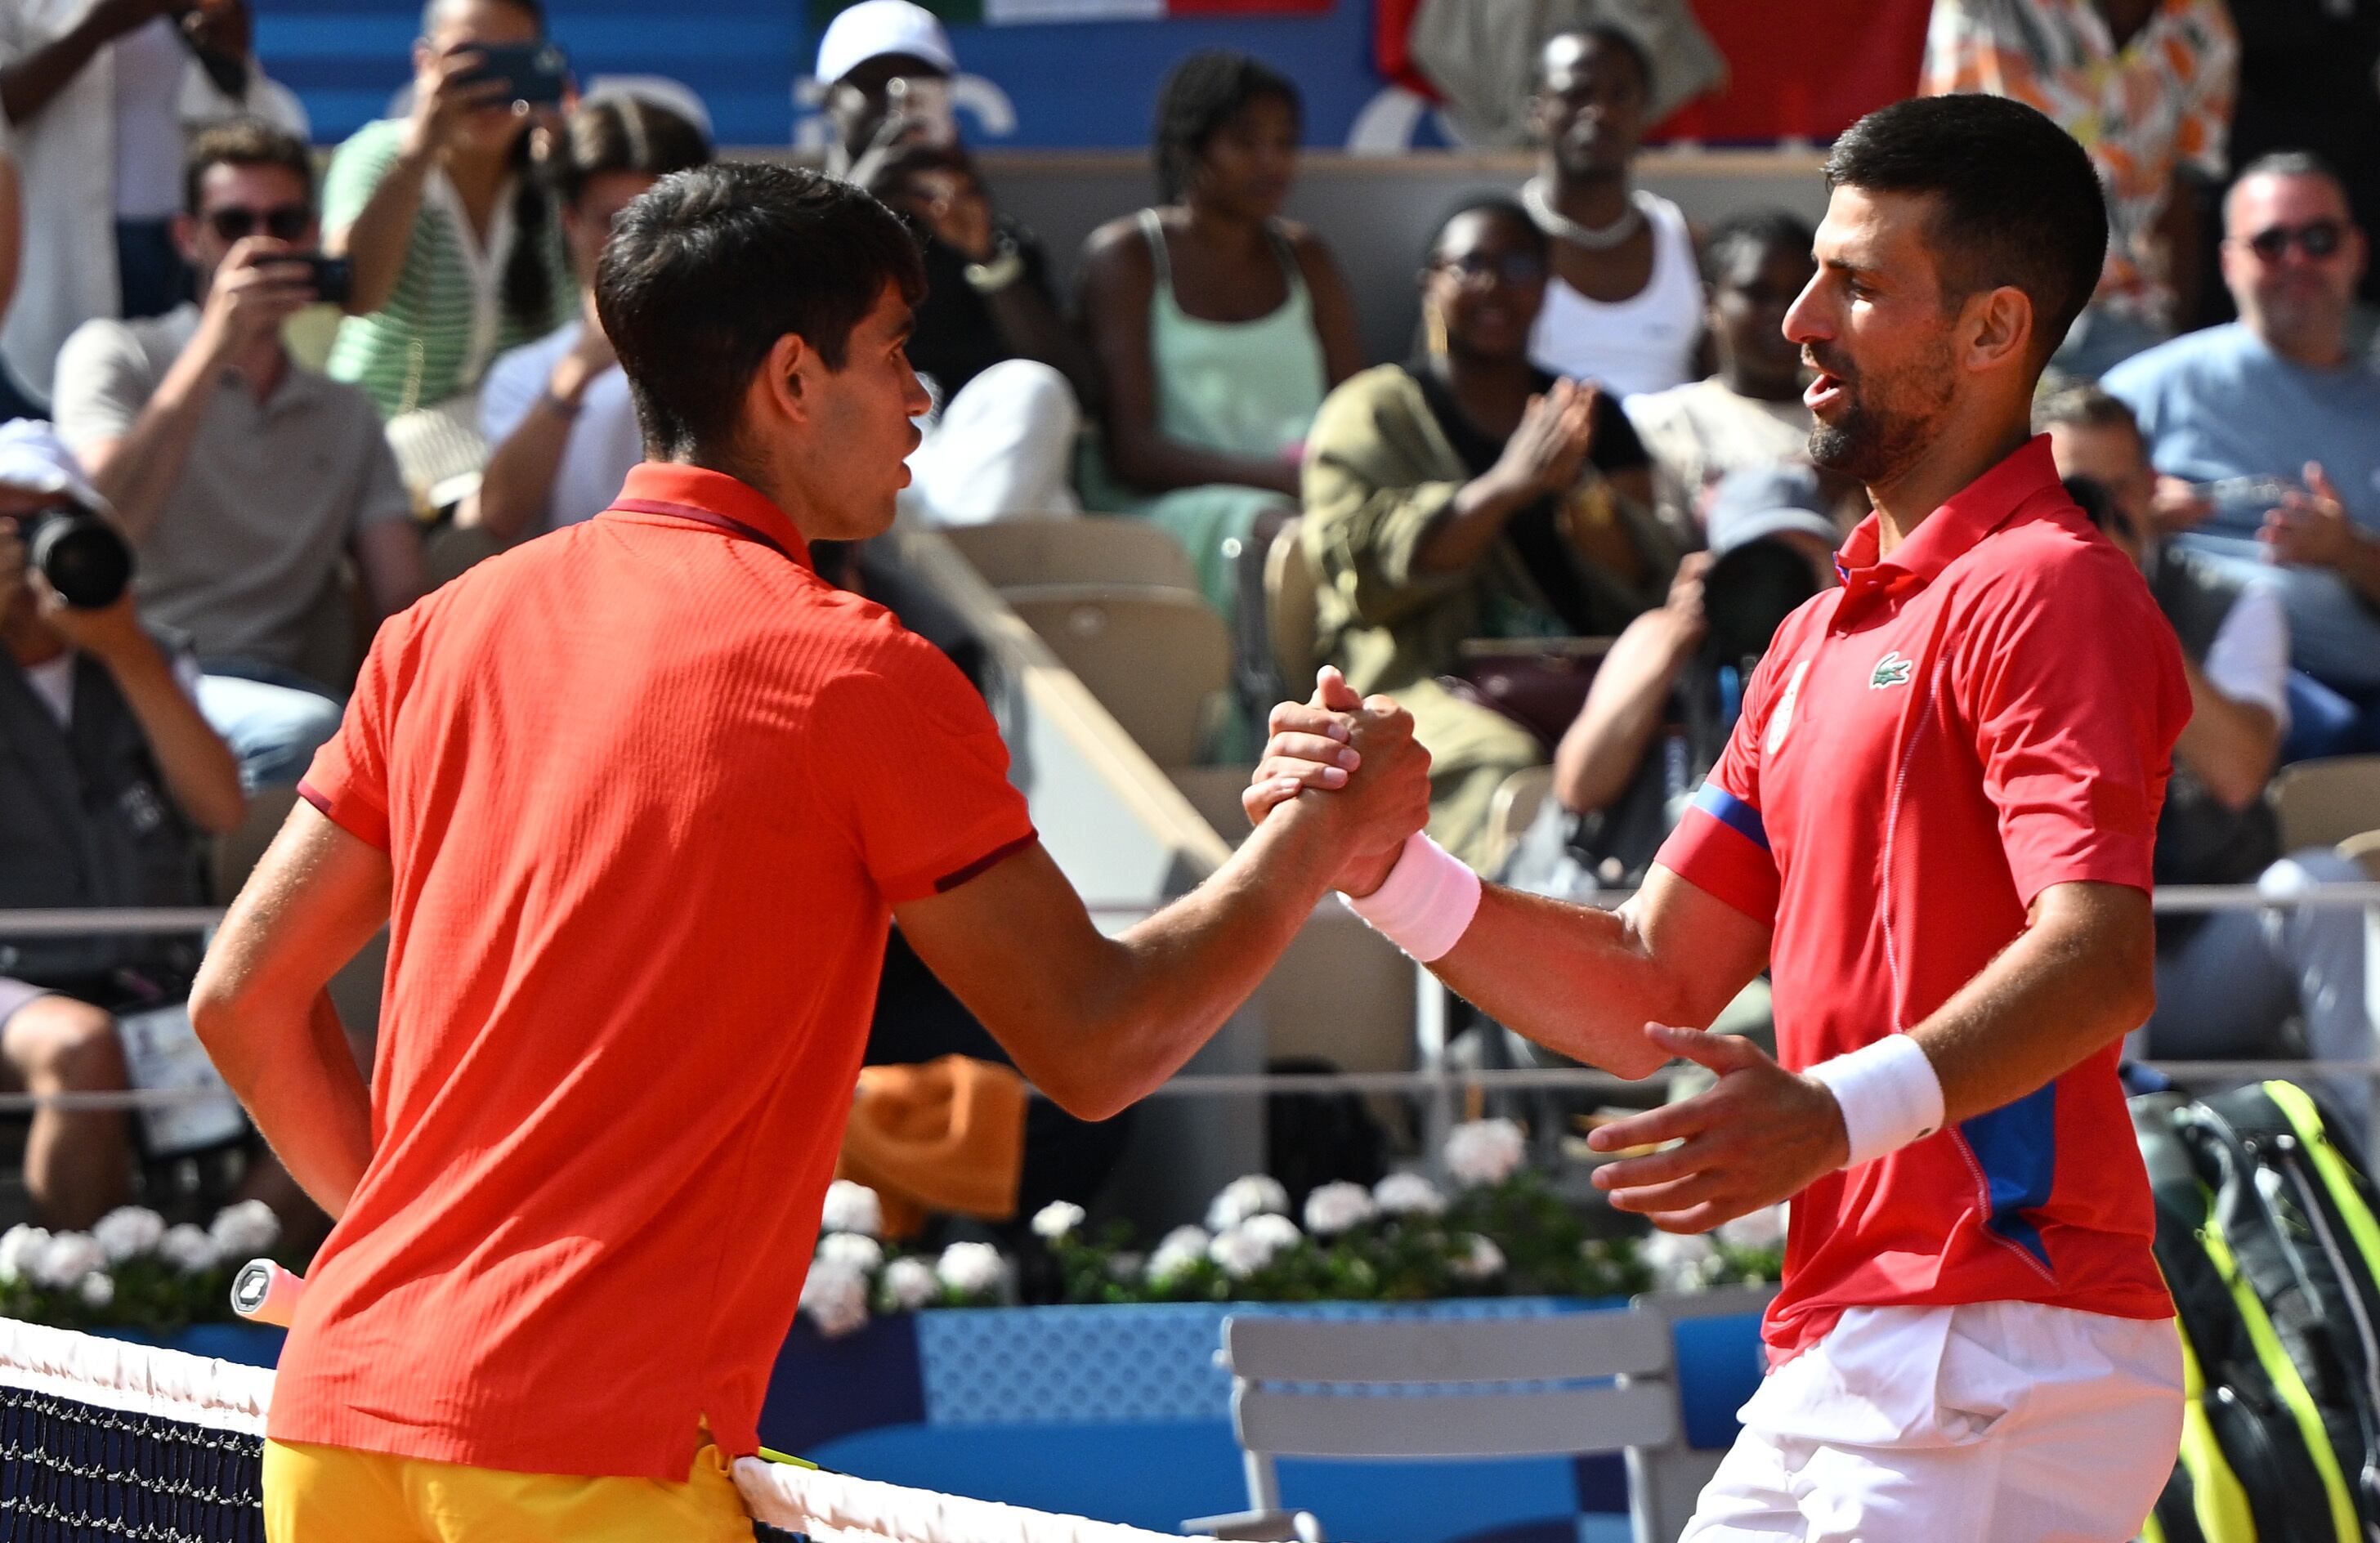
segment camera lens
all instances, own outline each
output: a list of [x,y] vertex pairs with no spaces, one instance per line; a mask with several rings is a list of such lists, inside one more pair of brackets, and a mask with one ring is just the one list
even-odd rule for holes
[[56,505],[38,511],[22,521],[29,561],[69,605],[79,609],[102,609],[115,602],[128,589],[133,571],[133,553],[121,533],[86,511],[70,505]]

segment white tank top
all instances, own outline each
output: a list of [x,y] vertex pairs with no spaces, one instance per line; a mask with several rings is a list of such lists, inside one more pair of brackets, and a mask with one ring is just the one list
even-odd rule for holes
[[1654,250],[1650,278],[1643,289],[1624,301],[1607,303],[1585,297],[1557,275],[1549,280],[1543,308],[1533,333],[1531,351],[1536,364],[1550,372],[1599,383],[1621,397],[1670,389],[1694,380],[1693,360],[1702,324],[1704,296],[1692,238],[1683,213],[1671,201],[1641,190],[1634,195],[1651,225]]

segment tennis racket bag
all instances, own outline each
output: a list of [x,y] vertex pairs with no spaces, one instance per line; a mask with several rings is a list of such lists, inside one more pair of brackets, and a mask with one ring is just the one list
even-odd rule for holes
[[2290,1083],[2268,1082],[2195,1101],[2167,1093],[2132,1100],[2132,1116],[2157,1206],[2156,1255],[2175,1297],[2184,1343],[2187,1408],[2180,1458],[2144,1536],[2155,1543],[2355,1543],[2380,1538],[2380,1229],[2374,1190],[2358,1160],[2310,1096]]

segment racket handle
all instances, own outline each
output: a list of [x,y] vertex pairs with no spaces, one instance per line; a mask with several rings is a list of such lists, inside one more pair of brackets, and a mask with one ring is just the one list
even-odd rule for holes
[[231,1307],[240,1318],[251,1322],[287,1329],[292,1324],[299,1299],[307,1284],[305,1278],[266,1258],[249,1260],[235,1276],[230,1291]]

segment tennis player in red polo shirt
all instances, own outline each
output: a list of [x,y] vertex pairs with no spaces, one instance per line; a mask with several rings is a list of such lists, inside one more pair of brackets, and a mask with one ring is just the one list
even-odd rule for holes
[[[266,1529],[275,1543],[699,1543],[753,1537],[725,1463],[754,1449],[765,1382],[792,1318],[856,1078],[890,917],[1041,1088],[1077,1115],[1104,1119],[1172,1074],[1260,980],[1348,863],[1390,849],[1427,819],[1427,759],[1391,703],[1362,713],[1327,796],[1309,793],[1185,900],[1113,940],[1101,935],[1033,832],[989,711],[953,664],[876,607],[815,575],[807,543],[884,531],[927,400],[903,353],[923,272],[905,227],[866,194],[805,172],[747,163],[669,177],[619,217],[596,280],[601,318],[630,383],[648,451],[611,510],[481,565],[382,628],[337,738],[315,760],[293,815],[225,923],[191,1002],[200,1036],[293,1173],[335,1220],[281,1358],[264,1460]],[[391,940],[377,1061],[368,1092],[321,997],[329,977],[383,923]]]
[[[1765,1324],[1773,1367],[1685,1537],[1932,1543],[2131,1539],[2173,1465],[2181,1420],[2180,1345],[2151,1246],[2152,1203],[2116,1075],[2120,1037],[2145,1020],[2152,1002],[2151,859],[2156,814],[2189,700],[2175,644],[2139,577],[2066,496],[2028,411],[2036,378],[2095,286],[2107,235],[2100,192],[2084,152],[2039,113],[2003,99],[1957,96],[1901,103],[1864,118],[1832,150],[1815,276],[1785,324],[1813,370],[1814,458],[1866,483],[1876,510],[1840,551],[1842,587],[1810,601],[1780,628],[1752,682],[1730,746],[1635,899],[1610,914],[1482,886],[1417,837],[1358,909],[1498,1019],[1560,1051],[1637,1075],[1682,1054],[1722,1074],[1709,1092],[1597,1132],[1603,1151],[1670,1146],[1598,1170],[1616,1205],[1685,1233],[1791,1197],[1784,1285]],[[1305,758],[1328,756],[1330,697],[1284,710],[1249,807],[1258,816]],[[1779,1062],[1742,1040],[1664,1026],[1705,1025],[1764,966],[1773,979]]]

